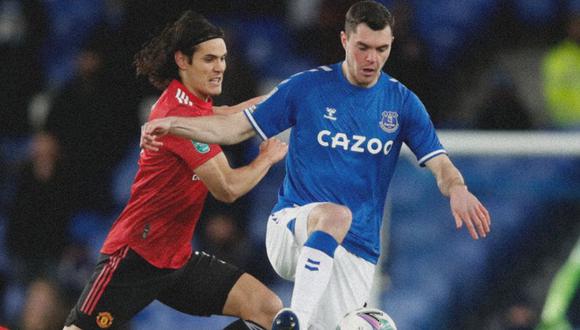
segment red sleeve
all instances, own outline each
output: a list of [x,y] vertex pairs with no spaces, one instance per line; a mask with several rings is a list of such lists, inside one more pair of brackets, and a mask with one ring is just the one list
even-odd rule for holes
[[208,144],[197,142],[174,136],[168,136],[163,141],[164,143],[164,147],[185,161],[191,169],[195,169],[221,152],[222,152],[221,146],[214,144]]
[[[209,144],[198,142],[175,136],[165,136],[163,142],[165,148],[185,161],[191,169],[195,169],[221,152],[223,151],[220,146],[216,144]],[[178,106],[169,111],[166,116],[185,116],[187,115],[192,116],[192,108],[186,108],[182,106]],[[193,112],[193,116],[209,115],[207,114],[202,114]]]

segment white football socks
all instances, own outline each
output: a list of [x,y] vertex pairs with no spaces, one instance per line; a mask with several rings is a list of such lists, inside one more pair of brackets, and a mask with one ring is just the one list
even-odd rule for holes
[[310,236],[304,245],[298,259],[293,292],[291,302],[291,308],[297,315],[302,329],[306,330],[312,313],[316,310],[319,302],[329,282],[331,276],[334,259],[334,252],[339,243],[330,235],[321,231],[315,231]]

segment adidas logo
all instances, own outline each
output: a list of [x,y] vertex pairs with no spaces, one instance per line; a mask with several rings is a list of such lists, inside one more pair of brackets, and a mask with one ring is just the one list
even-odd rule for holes
[[178,88],[175,96],[179,103],[187,105],[192,106],[193,104],[185,92]]

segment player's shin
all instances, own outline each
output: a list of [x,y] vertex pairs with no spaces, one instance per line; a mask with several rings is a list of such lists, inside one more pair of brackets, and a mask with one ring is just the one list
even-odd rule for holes
[[331,276],[334,260],[334,253],[339,243],[329,234],[322,231],[314,231],[305,243],[299,256],[296,270],[294,290],[292,296],[291,307],[297,314],[302,328],[306,329],[312,313],[315,311],[320,299],[326,288]]

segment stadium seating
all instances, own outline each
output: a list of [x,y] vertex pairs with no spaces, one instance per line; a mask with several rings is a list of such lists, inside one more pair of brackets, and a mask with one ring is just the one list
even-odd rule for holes
[[578,161],[573,158],[561,158],[495,157],[491,159],[483,157],[456,157],[456,164],[463,172],[471,189],[485,204],[492,215],[492,233],[485,240],[473,241],[463,229],[458,233],[454,228],[454,222],[449,210],[448,201],[439,195],[434,181],[427,170],[419,168],[411,161],[402,158],[391,186],[392,209],[390,223],[390,239],[389,254],[385,266],[391,285],[383,293],[381,307],[390,313],[402,329],[448,329],[463,312],[473,310],[492,284],[489,279],[498,278],[516,255],[526,253],[529,242],[536,238],[541,239],[545,227],[549,225],[551,218],[546,216],[546,209],[555,201],[580,197]]

